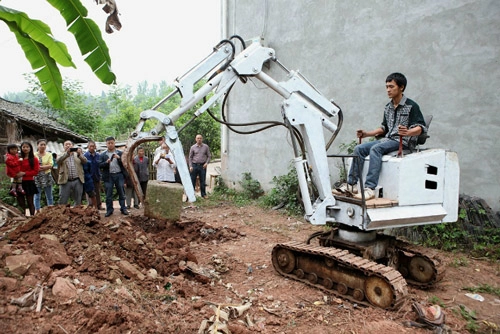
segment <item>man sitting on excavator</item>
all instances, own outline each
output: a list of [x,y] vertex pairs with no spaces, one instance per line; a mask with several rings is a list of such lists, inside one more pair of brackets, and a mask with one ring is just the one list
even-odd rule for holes
[[407,85],[407,79],[402,73],[392,73],[386,79],[386,89],[388,96],[391,100],[385,107],[383,119],[381,126],[371,131],[366,131],[359,129],[356,132],[358,138],[384,136],[381,139],[360,144],[355,147],[353,161],[350,168],[347,182],[334,190],[334,194],[343,195],[349,192],[353,194],[355,198],[361,199],[362,195],[358,190],[356,185],[359,179],[359,174],[362,170],[365,159],[369,155],[369,167],[364,186],[364,196],[366,201],[375,197],[375,188],[377,187],[382,164],[382,157],[385,154],[399,149],[401,135],[403,148],[412,151],[415,147],[418,135],[427,130],[424,118],[417,103],[406,97],[403,93]]

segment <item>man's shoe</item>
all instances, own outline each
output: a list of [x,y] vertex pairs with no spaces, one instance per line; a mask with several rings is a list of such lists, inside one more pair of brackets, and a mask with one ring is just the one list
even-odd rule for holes
[[127,205],[126,207],[129,211],[130,208],[131,207]]
[[353,194],[357,194],[358,192],[357,185],[351,185],[347,183],[343,183],[339,186],[332,190],[332,193],[336,195],[344,195],[344,196],[349,193]]
[[134,205],[135,210],[136,209],[139,209],[140,208],[139,205]]
[[14,197],[17,197],[18,195],[15,189],[11,189],[9,192],[9,196],[10,195]]
[[[373,189],[369,188],[365,188],[364,191],[365,201],[367,201],[371,199],[375,198],[375,192]],[[363,194],[359,193],[354,196],[357,199],[362,199],[362,195]]]
[[124,215],[129,215],[129,212],[125,209],[126,210],[121,210],[121,213]]
[[110,216],[113,214],[113,211],[109,211],[111,212],[106,212],[105,217],[109,217]]
[[101,211],[106,209],[103,207],[99,207],[98,210]]

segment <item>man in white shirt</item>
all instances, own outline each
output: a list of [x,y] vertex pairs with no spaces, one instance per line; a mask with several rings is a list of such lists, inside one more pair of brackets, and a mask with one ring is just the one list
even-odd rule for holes
[[169,152],[169,148],[166,143],[162,143],[161,147],[161,151],[156,154],[154,158],[153,163],[157,170],[157,175],[156,179],[159,181],[175,183],[175,171],[176,167],[175,162],[173,156]]

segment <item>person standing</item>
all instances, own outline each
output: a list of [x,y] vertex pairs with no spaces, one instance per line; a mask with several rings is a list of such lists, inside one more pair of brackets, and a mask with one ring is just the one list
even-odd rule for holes
[[378,184],[379,176],[382,165],[382,159],[383,155],[399,149],[399,141],[401,136],[404,149],[413,150],[416,144],[417,138],[421,133],[427,131],[424,118],[417,103],[406,97],[403,93],[407,85],[407,79],[402,73],[392,73],[386,79],[386,89],[388,96],[391,100],[385,107],[381,126],[371,131],[357,129],[357,138],[384,136],[382,139],[366,142],[355,147],[354,154],[358,158],[354,158],[350,168],[347,182],[334,190],[334,194],[344,194],[347,192],[352,192],[358,200],[363,196],[357,192],[356,185],[359,179],[359,171],[363,169],[363,165],[366,157],[370,156],[368,172],[366,178],[364,186],[364,196],[366,201],[375,197],[375,189]]
[[145,156],[145,149],[140,145],[137,149],[137,154],[134,158],[133,163],[134,169],[139,181],[141,189],[143,193],[145,199],[149,177],[149,160],[147,156]]
[[21,159],[22,157],[20,172],[18,173],[18,177],[22,177],[22,187],[24,191],[24,194],[18,193],[17,199],[18,203],[22,210],[24,215],[27,207],[28,208],[31,216],[35,215],[34,195],[38,193],[38,190],[35,183],[34,178],[38,173],[40,168],[40,164],[37,158],[35,157],[31,143],[26,141],[21,143]]
[[75,206],[81,205],[83,190],[83,186],[85,181],[83,167],[87,160],[83,154],[82,149],[74,147],[73,141],[68,140],[64,142],[64,153],[58,156],[57,161],[59,177],[58,178],[58,183],[60,187],[60,193],[59,204],[67,204],[71,196]]
[[35,213],[39,213],[41,208],[41,201],[42,193],[45,193],[47,203],[48,207],[53,205],[53,193],[52,193],[54,181],[51,172],[53,165],[53,159],[52,154],[46,151],[47,145],[47,139],[39,139],[37,142],[37,152],[34,153],[38,160],[40,164],[39,172],[34,178],[34,180],[38,190],[38,193],[34,195]]
[[93,188],[94,190],[96,203],[92,204],[99,210],[103,210],[101,199],[101,174],[99,165],[100,161],[100,154],[96,150],[96,143],[91,140],[88,143],[87,153],[86,151],[84,155],[88,162],[89,173],[93,183]]
[[6,173],[12,180],[10,189],[9,194],[17,198],[18,193],[23,194],[25,193],[22,187],[22,177],[17,176],[21,169],[21,159],[18,152],[20,150],[16,144],[8,144],[7,147],[6,162],[5,160],[6,166]]
[[158,152],[154,158],[153,163],[157,170],[157,180],[160,181],[172,183],[175,183],[175,174],[174,174],[176,166],[175,161],[172,154],[170,154],[168,145],[164,142],[162,145],[162,150]]
[[93,207],[97,209],[97,202],[94,184],[91,171],[91,165],[88,160],[87,163],[83,164],[84,175],[84,179],[85,181],[83,187],[87,197],[88,206]]
[[124,183],[125,189],[126,205],[127,209],[130,209],[132,204],[132,198],[134,203],[133,207],[136,209],[139,209],[139,201],[136,193],[134,187],[130,173],[128,173],[126,178],[125,179],[125,185]]
[[106,212],[105,217],[108,217],[112,215],[114,211],[113,204],[113,188],[116,188],[118,195],[120,210],[123,215],[128,215],[129,213],[125,205],[125,193],[124,186],[127,173],[121,161],[122,151],[116,149],[114,137],[107,137],[106,142],[107,150],[100,155],[99,165],[102,172],[102,179],[105,185],[106,197]]
[[203,138],[201,134],[198,134],[195,139],[196,143],[190,149],[188,160],[190,173],[191,173],[191,180],[194,188],[196,188],[196,180],[199,175],[200,181],[200,190],[202,198],[207,198],[206,191],[206,174],[208,163],[210,162],[211,156],[210,150],[208,145],[203,143]]

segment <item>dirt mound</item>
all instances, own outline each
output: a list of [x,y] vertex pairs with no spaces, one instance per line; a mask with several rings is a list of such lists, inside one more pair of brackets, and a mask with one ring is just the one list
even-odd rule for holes
[[[68,333],[79,329],[84,332],[115,331],[136,328],[138,321],[153,331],[160,330],[154,322],[148,324],[149,313],[156,307],[161,307],[165,301],[173,302],[179,296],[193,295],[193,282],[205,284],[211,281],[211,275],[217,275],[215,268],[198,268],[197,259],[190,248],[192,243],[231,240],[240,236],[229,228],[218,229],[196,220],[171,223],[138,215],[116,217],[107,221],[102,220],[99,212],[90,208],[72,208],[65,206],[56,206],[48,208],[8,233],[6,240],[2,241],[0,266],[7,269],[3,281],[5,286],[2,306],[7,313],[21,316],[26,309],[35,307],[34,303],[26,303],[19,311],[6,303],[38,286],[37,298],[43,286],[43,311],[39,312],[51,320],[44,326],[53,329],[61,325]],[[39,326],[23,322],[9,324],[9,332],[30,332]],[[159,299],[151,300],[150,309],[144,309],[138,301],[144,298],[144,291],[149,291]],[[72,321],[73,316],[63,311],[76,303],[84,307],[72,311],[79,314],[80,323]],[[59,278],[63,279],[63,293],[54,291]],[[197,294],[204,294],[205,287],[197,287]],[[90,306],[97,307],[91,311]]]

